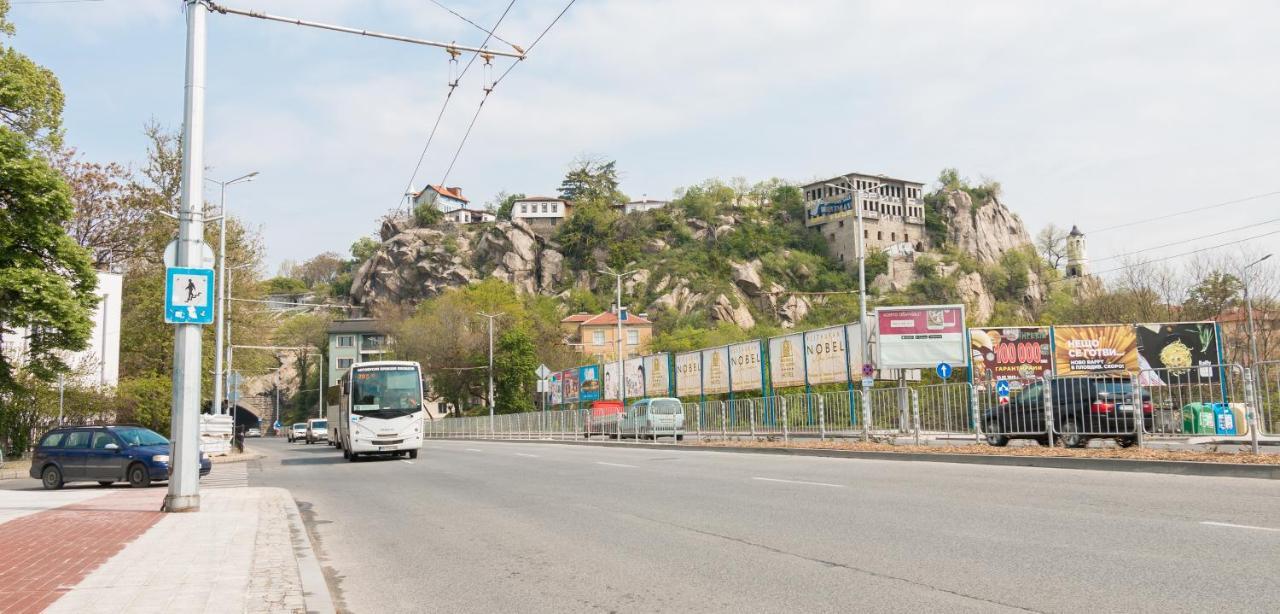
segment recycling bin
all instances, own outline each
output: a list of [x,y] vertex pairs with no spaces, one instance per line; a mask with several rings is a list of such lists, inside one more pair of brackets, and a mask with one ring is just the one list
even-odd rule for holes
[[1219,403],[1213,404],[1213,411],[1215,431],[1217,435],[1237,435],[1237,423],[1235,415],[1231,409],[1227,404]]
[[1203,403],[1189,403],[1182,408],[1183,420],[1183,431],[1187,434],[1201,434],[1208,435],[1217,434],[1213,404]]

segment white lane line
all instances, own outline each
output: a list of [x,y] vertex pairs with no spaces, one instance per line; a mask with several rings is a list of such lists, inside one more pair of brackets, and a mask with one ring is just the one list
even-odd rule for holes
[[471,448],[467,448],[466,451],[473,452],[482,452],[482,450],[478,449]]
[[825,483],[793,480],[769,478],[763,477],[752,477],[753,480],[784,483],[818,486],[840,488],[844,488],[844,485]]
[[1205,525],[1232,528],[1247,529],[1274,532],[1280,532],[1280,528],[1261,527],[1257,526],[1243,525],[1211,521],[1203,521],[1199,524]]
[[626,464],[597,461],[596,464],[601,465],[616,467],[629,468],[637,468],[637,466],[633,465]]
[[518,456],[530,458],[541,458],[537,455],[524,453],[515,453],[516,456]]
[[407,460],[403,460],[403,459],[400,461],[409,464],[414,464],[413,461]]

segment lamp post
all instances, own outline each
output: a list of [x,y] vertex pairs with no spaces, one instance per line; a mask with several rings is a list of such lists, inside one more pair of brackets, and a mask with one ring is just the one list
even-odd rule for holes
[[[231,341],[231,326],[229,313],[226,317],[226,372],[215,374],[215,381],[221,380],[229,395],[231,373],[232,375],[233,345]],[[229,296],[232,286],[227,282],[223,298],[228,308],[232,297]],[[218,408],[219,414],[231,414],[233,418],[233,431],[235,427],[234,419],[235,415],[235,408],[233,404],[225,413],[220,406]],[[228,268],[228,272],[247,268],[253,266],[252,262]],[[221,330],[219,330],[218,346],[222,347]],[[221,363],[220,359],[214,362]],[[225,278],[225,274],[219,276]],[[214,401],[220,403],[222,401]]]
[[227,288],[225,263],[226,259],[226,218],[225,193],[228,186],[244,182],[249,182],[260,173],[256,171],[228,181],[220,181],[209,178],[204,179],[220,187],[220,212],[219,217],[220,229],[217,282],[219,286],[217,294],[215,333],[215,366],[213,400],[214,412],[220,415],[224,413],[223,360],[224,319],[227,306],[226,288]]
[[[1255,400],[1259,394],[1257,383],[1261,382],[1257,372],[1259,366],[1259,359],[1250,290],[1250,269],[1270,258],[1273,255],[1269,253],[1242,268],[1243,291],[1246,305],[1247,316],[1248,334],[1250,341],[1251,364],[1250,375],[1251,381],[1255,383],[1253,387]],[[1253,417],[1250,427],[1252,453],[1259,454],[1259,430],[1261,426],[1258,404],[1254,402],[1252,409]]]
[[490,434],[492,436],[494,432],[494,373],[493,375],[494,364],[493,323],[495,319],[505,314],[502,313],[488,314],[480,311],[477,315],[488,319],[489,355],[488,356],[488,395]]
[[600,269],[601,274],[614,276],[616,280],[616,347],[617,373],[619,392],[619,399],[625,407],[626,396],[623,345],[623,326],[622,321],[623,317],[622,294],[622,279],[637,272],[636,270],[616,272],[611,268]]
[[860,351],[864,363],[870,360],[868,327],[866,319],[867,305],[865,263],[866,256],[863,208],[861,204],[861,196],[863,191],[874,191],[886,185],[882,182],[860,189],[854,188],[856,180],[853,176],[845,176],[847,186],[829,183],[825,185],[841,190],[848,191],[851,196],[851,206],[855,209],[856,221],[856,241],[859,278],[860,327]]

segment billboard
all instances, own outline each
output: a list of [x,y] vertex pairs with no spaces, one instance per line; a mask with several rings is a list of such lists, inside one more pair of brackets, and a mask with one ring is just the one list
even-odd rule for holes
[[645,395],[650,396],[669,396],[670,390],[669,354],[662,353],[645,357],[644,361],[646,381],[645,386]]
[[579,380],[579,369],[575,368],[562,372],[561,377],[563,384],[563,402],[568,403],[573,403],[579,401],[579,391],[580,387]]
[[773,388],[780,388],[804,385],[805,381],[802,334],[797,333],[769,339],[770,380]]
[[603,399],[614,400],[620,399],[620,387],[619,366],[616,361],[611,361],[606,363],[602,366],[603,380]]
[[688,352],[675,355],[676,395],[683,397],[700,395],[702,391],[701,386],[701,352]]
[[[850,381],[849,343],[846,339],[846,326],[842,325],[810,331],[804,334],[805,368],[808,384],[838,383]],[[858,372],[861,368],[859,363]]]
[[989,327],[969,329],[972,377],[975,383],[1007,380],[1019,383],[1040,378],[1052,372],[1050,334],[1049,327]]
[[[861,325],[856,323],[845,325],[847,341],[850,347],[848,353],[849,373],[855,381],[862,377],[862,364],[869,364],[874,353],[874,347],[870,338],[868,340],[868,345],[872,347],[869,356],[864,357],[862,350],[862,334]],[[873,337],[872,333],[868,332],[869,337]]]
[[549,380],[550,389],[549,393],[550,405],[558,405],[564,402],[562,382],[562,373],[558,372],[550,375]]
[[942,363],[964,367],[968,362],[968,350],[965,338],[964,307],[960,305],[943,305],[939,306],[878,307],[875,314],[878,330],[878,366],[882,369],[911,368],[933,368]]
[[1098,374],[1137,372],[1139,364],[1137,336],[1133,325],[1081,325],[1077,326],[1054,326],[1053,334],[1054,375],[1062,376],[1078,376]]
[[705,394],[717,394],[729,392],[728,367],[728,347],[721,347],[702,351],[703,369],[703,385]]
[[734,392],[763,390],[763,383],[761,346],[758,340],[730,345],[728,349],[728,361],[732,369],[731,387]]
[[1193,322],[1189,323],[1165,323],[1137,324],[1136,329],[1139,366],[1142,370],[1140,382],[1144,385],[1161,385],[1176,382],[1203,382],[1218,381],[1219,369],[1214,367],[1222,364],[1216,324],[1212,322]]
[[578,368],[579,387],[580,393],[578,398],[582,401],[592,401],[601,399],[602,389],[602,383],[600,379],[600,369],[598,365],[589,365]]
[[639,398],[644,396],[645,392],[644,387],[645,383],[644,370],[644,364],[642,358],[625,359],[624,367],[625,396],[628,398]]

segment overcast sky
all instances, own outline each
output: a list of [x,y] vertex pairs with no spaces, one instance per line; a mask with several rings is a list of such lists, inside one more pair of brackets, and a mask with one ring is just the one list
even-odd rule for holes
[[[1002,182],[1005,202],[1035,231],[1049,223],[1085,230],[1096,271],[1118,264],[1106,256],[1171,243],[1144,256],[1161,257],[1280,231],[1280,201],[1280,2],[926,1],[581,0],[492,94],[448,182],[479,204],[501,191],[552,195],[569,161],[586,152],[617,160],[628,195],[667,198],[675,189],[711,177],[804,180],[857,170],[931,182],[945,166]],[[400,200],[447,91],[447,54],[439,50],[217,14],[209,16],[207,160],[216,179],[260,170],[260,180],[229,191],[231,210],[262,230],[271,272],[285,259],[302,260],[327,249],[343,253]],[[175,128],[181,124],[185,29],[180,0],[106,0],[99,2],[14,5],[15,46],[58,74],[65,91],[67,140],[92,160],[141,163],[146,148],[140,129],[151,118]],[[426,0],[226,0],[226,5],[425,38],[477,45],[486,35]],[[482,93],[479,65],[462,80],[413,186],[440,181]],[[565,0],[518,0],[497,34],[527,46],[563,7]],[[502,0],[440,0],[480,24],[493,24],[507,4]],[[1227,253],[1280,251],[1280,233],[1224,249]],[[1273,192],[1277,195],[1163,220],[1152,220],[1170,213]]]

